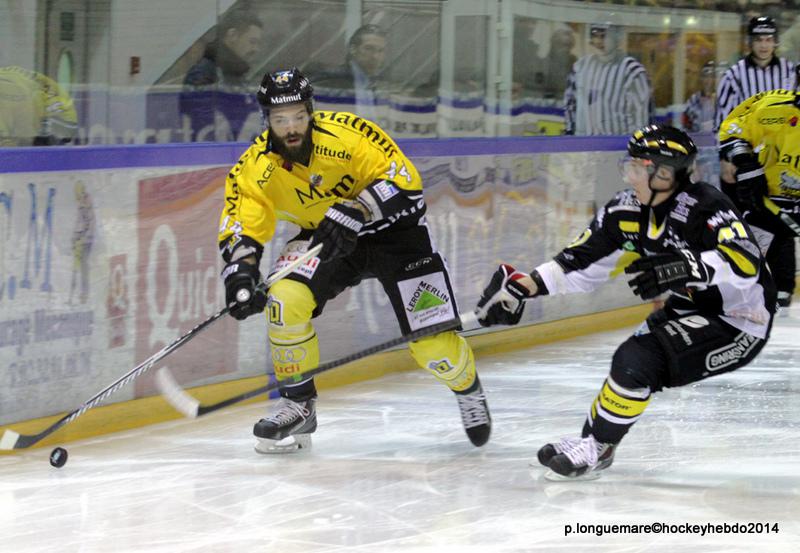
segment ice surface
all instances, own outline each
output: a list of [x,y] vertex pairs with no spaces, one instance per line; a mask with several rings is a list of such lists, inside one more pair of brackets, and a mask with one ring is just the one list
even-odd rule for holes
[[[311,451],[294,455],[266,456],[253,452],[252,425],[266,409],[265,403],[230,409],[195,420],[182,420],[66,445],[70,460],[62,470],[48,466],[49,447],[0,457],[0,550],[12,552],[188,551],[359,552],[664,551],[798,551],[800,544],[800,310],[797,306],[790,317],[777,319],[771,341],[753,365],[697,384],[656,394],[645,414],[618,449],[615,463],[600,480],[588,482],[550,482],[543,479],[544,468],[527,466],[540,445],[557,437],[579,433],[586,411],[605,378],[613,351],[630,331],[606,333],[478,360],[495,421],[492,440],[485,448],[472,448],[462,430],[454,396],[424,371],[409,372],[322,393],[318,405],[319,426]],[[565,534],[566,525],[591,524],[692,524],[777,523],[778,534]]]

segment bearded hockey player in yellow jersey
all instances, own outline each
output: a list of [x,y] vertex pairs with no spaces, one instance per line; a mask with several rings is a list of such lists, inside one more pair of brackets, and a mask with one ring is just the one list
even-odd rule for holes
[[[316,389],[313,381],[301,375],[319,364],[318,339],[311,320],[321,314],[327,301],[366,278],[378,278],[390,300],[403,334],[458,317],[454,294],[442,255],[434,249],[424,217],[426,208],[420,175],[392,140],[378,125],[350,113],[313,111],[311,84],[297,69],[265,74],[257,95],[269,127],[242,156],[228,176],[219,236],[222,255],[227,265],[222,274],[231,315],[240,320],[266,310],[273,363],[281,394],[273,412],[255,424],[256,450],[262,453],[284,452],[310,447],[310,434],[316,430]],[[484,393],[476,372],[473,354],[465,340],[452,330],[409,343],[415,361],[455,392],[466,432],[473,445],[480,446],[489,440],[491,421]],[[261,278],[259,267],[264,244],[272,239],[278,218],[300,226],[300,232],[286,244],[274,270],[280,270],[284,260],[321,243],[319,258],[305,265],[260,294],[256,287]],[[438,299],[429,305],[417,305],[422,290]]]
[[735,165],[735,183],[722,183],[723,188],[734,200],[755,232],[773,274],[778,292],[778,305],[789,307],[795,286],[795,237],[800,235],[800,135],[800,93],[787,90],[774,90],[754,95],[734,109],[722,123],[719,134],[721,158]]

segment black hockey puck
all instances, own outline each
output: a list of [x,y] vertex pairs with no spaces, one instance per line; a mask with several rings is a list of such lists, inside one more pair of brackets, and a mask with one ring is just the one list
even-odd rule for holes
[[61,447],[57,447],[51,452],[50,457],[50,463],[53,467],[60,468],[66,464],[68,456],[67,450]]

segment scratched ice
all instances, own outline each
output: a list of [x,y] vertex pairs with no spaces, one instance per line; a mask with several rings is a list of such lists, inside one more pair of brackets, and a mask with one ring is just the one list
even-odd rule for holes
[[[480,449],[471,447],[463,433],[454,396],[422,371],[395,374],[378,380],[322,392],[318,406],[319,424],[312,451],[292,456],[262,456],[252,450],[251,424],[265,411],[265,404],[234,408],[196,420],[183,420],[70,444],[70,461],[61,471],[48,466],[49,447],[0,458],[0,524],[5,552],[220,551],[323,552],[336,551],[384,552],[643,551],[796,551],[800,533],[800,307],[796,307],[789,318],[777,319],[772,340],[754,364],[734,373],[658,394],[617,452],[616,462],[598,481],[555,483],[543,480],[543,468],[527,466],[540,445],[551,439],[578,432],[590,403],[606,375],[613,350],[628,332],[613,332],[480,359],[479,365],[494,415],[492,442]],[[770,534],[576,534],[578,525],[650,525],[768,523]]]

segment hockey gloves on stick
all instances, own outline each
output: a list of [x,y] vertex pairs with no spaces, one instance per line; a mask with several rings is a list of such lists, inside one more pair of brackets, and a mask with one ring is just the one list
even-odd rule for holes
[[310,249],[319,244],[324,244],[318,257],[322,263],[345,256],[353,252],[356,246],[358,234],[365,223],[365,214],[355,206],[353,202],[339,202],[334,204],[327,210],[323,219],[313,234]]
[[221,275],[226,291],[226,304],[229,308],[229,314],[238,320],[242,320],[254,314],[262,313],[266,307],[267,299],[266,291],[257,287],[261,280],[260,272],[256,265],[239,260],[226,266]]
[[502,264],[494,273],[490,282],[483,292],[476,308],[478,322],[483,326],[490,326],[499,324],[508,325],[516,325],[521,319],[524,309],[524,300],[532,297],[529,289],[518,281],[528,275],[515,269],[510,265]]
[[628,283],[634,293],[644,299],[652,299],[669,290],[679,290],[690,284],[707,284],[710,280],[709,270],[696,253],[689,250],[678,250],[673,252],[649,256],[640,258],[631,263],[625,270],[626,274],[640,273]]

